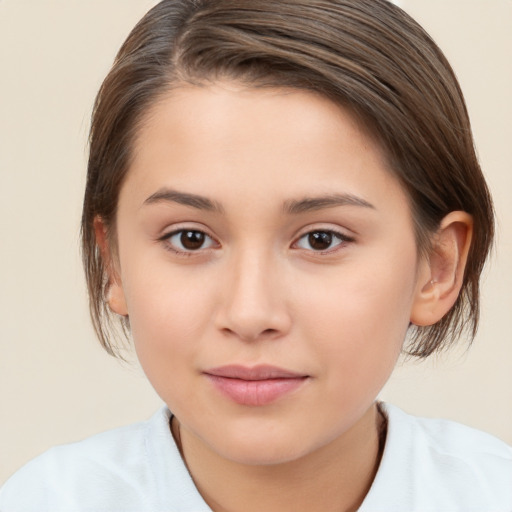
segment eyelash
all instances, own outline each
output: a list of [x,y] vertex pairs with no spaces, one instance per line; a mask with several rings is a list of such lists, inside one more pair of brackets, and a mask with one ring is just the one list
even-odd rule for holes
[[201,250],[207,250],[212,247],[203,248],[202,245],[196,250],[190,249],[186,250],[181,250],[176,248],[171,242],[172,238],[177,235],[181,235],[181,237],[186,233],[190,233],[199,234],[210,240],[212,246],[216,244],[219,245],[217,241],[213,237],[209,235],[204,231],[199,229],[193,229],[181,228],[183,229],[178,229],[166,234],[159,238],[160,242],[164,243],[164,247],[171,252],[177,255],[186,257],[190,257],[197,253]]
[[[186,257],[190,257],[202,251],[211,249],[214,244],[220,245],[215,239],[204,231],[199,229],[191,229],[181,228],[166,234],[159,238],[160,242],[164,243],[165,248],[175,254]],[[318,229],[311,230],[301,235],[292,245],[292,247],[297,247],[300,241],[316,234],[326,235],[330,237],[329,245],[337,238],[338,242],[335,246],[322,250],[309,249],[302,247],[302,249],[312,253],[321,255],[326,254],[333,253],[337,251],[348,243],[353,242],[354,238],[348,236],[336,230],[330,229]],[[178,249],[171,243],[171,239],[179,234],[182,238],[185,233],[190,233],[198,234],[210,240],[209,247],[204,248],[202,243],[196,250],[192,249]],[[183,245],[180,240],[181,245]]]
[[348,236],[344,234],[339,231],[332,229],[315,229],[307,232],[302,235],[294,242],[293,246],[297,246],[301,240],[306,239],[311,236],[317,234],[327,235],[331,238],[331,242],[334,242],[334,238],[338,240],[338,243],[332,247],[323,250],[307,249],[302,248],[315,254],[323,255],[326,254],[331,254],[339,250],[347,244],[354,241],[354,238]]

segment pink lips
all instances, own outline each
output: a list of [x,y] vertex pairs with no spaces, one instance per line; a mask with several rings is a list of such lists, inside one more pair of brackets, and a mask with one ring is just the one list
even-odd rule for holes
[[297,389],[307,380],[308,376],[272,366],[262,365],[251,368],[237,365],[229,365],[208,370],[204,373],[218,390],[235,402],[242,405],[259,406],[268,404]]

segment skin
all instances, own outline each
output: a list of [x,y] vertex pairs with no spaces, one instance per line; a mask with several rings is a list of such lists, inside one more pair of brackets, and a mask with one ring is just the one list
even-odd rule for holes
[[[471,237],[471,218],[462,212],[454,212],[444,220],[437,235],[435,256],[427,261],[418,255],[408,197],[390,171],[378,145],[363,131],[353,117],[324,98],[305,91],[245,88],[225,81],[216,85],[178,87],[153,106],[141,127],[134,149],[134,158],[119,196],[115,259],[112,255],[101,219],[96,222],[97,239],[105,258],[113,259],[109,302],[113,312],[129,316],[136,352],[151,383],[174,414],[173,433],[180,438],[184,458],[202,496],[215,511],[356,510],[368,491],[379,463],[378,416],[374,400],[392,372],[410,322],[425,326],[444,316],[456,298]],[[306,376],[300,388],[267,405],[244,406],[221,394],[203,372],[227,364],[277,366]],[[180,246],[180,228],[206,233],[205,244],[192,251]],[[308,235],[312,233],[338,232],[326,250],[315,250]],[[313,209],[305,199],[331,198]],[[201,196],[202,202],[176,193]]]

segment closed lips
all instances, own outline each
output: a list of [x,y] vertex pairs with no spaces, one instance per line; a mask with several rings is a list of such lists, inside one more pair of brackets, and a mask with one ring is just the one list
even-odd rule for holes
[[220,377],[250,381],[276,379],[287,379],[306,378],[308,375],[298,373],[283,369],[278,367],[266,365],[261,365],[254,367],[247,367],[239,365],[229,365],[208,370],[203,373],[210,375]]
[[240,405],[249,406],[261,406],[269,404],[300,388],[309,376],[271,366],[261,366],[250,368],[236,365],[222,367],[209,370],[205,373],[216,389],[232,401]]

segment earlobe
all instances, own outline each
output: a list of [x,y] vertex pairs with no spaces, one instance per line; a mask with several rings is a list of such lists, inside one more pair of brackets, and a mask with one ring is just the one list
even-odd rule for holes
[[107,300],[110,310],[115,313],[121,316],[126,317],[128,316],[128,312],[123,289],[121,284],[117,280],[109,285],[109,288],[107,296]]
[[99,249],[107,277],[108,281],[106,298],[105,299],[111,311],[121,316],[128,316],[128,312],[124,292],[119,274],[116,269],[115,259],[109,242],[106,225],[99,216],[94,219],[94,226],[96,242]]
[[438,230],[432,240],[432,249],[427,259],[423,261],[418,273],[417,287],[411,315],[411,323],[420,326],[433,325],[446,315],[454,304],[460,292],[472,238],[473,224],[472,216],[466,212],[454,211],[447,215],[442,221]]

